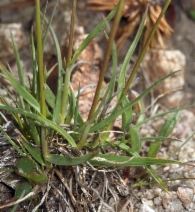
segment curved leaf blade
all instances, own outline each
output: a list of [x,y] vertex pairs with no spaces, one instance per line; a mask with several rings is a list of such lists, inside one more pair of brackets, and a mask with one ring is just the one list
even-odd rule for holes
[[47,161],[53,164],[60,165],[69,166],[78,165],[84,163],[88,161],[97,155],[97,151],[96,153],[87,154],[79,157],[72,157],[72,158],[60,155],[54,155],[54,154],[47,158]]
[[40,112],[40,107],[38,103],[34,97],[24,88],[26,87],[21,86],[12,75],[12,73],[11,75],[1,63],[0,68],[4,75],[6,77],[13,87],[18,93],[20,95],[34,108],[37,112]]
[[184,164],[178,161],[165,159],[152,158],[142,157],[134,157],[122,156],[107,154],[98,154],[97,157],[96,157],[89,161],[93,166],[103,166],[114,167],[118,167],[123,166],[121,167],[132,166],[143,166],[154,165],[173,164]]
[[118,6],[116,6],[109,14],[106,18],[106,21],[101,21],[91,32],[85,39],[81,44],[74,54],[72,59],[70,67],[74,64],[78,57],[81,53],[86,47],[101,31],[106,25],[106,23],[110,21],[114,16],[117,10]]
[[64,137],[72,147],[76,147],[76,144],[72,137],[64,130],[62,128],[52,121],[49,120],[40,115],[35,114],[27,111],[16,108],[11,107],[3,105],[0,105],[0,109],[13,112],[16,113],[18,113],[26,116],[38,121],[43,124],[43,126],[47,125]]
[[156,157],[157,154],[161,146],[162,142],[161,141],[157,141],[155,142],[150,145],[148,153],[148,157],[152,157],[152,158]]
[[141,147],[141,143],[139,135],[137,129],[136,130],[135,126],[131,125],[130,124],[129,131],[131,138],[131,145],[132,151],[139,153],[140,153]]
[[[51,34],[52,35],[56,50],[57,59],[58,67],[58,85],[55,105],[55,109],[53,115],[53,121],[57,123],[59,119],[60,115],[61,104],[62,98],[62,90],[63,84],[62,67],[62,60],[60,46],[56,35],[53,29],[50,24],[45,17],[43,17],[45,22],[47,23]],[[45,43],[45,40],[44,41]]]
[[137,128],[141,126],[143,124],[147,122],[156,118],[164,116],[168,114],[173,113],[177,111],[181,111],[182,110],[191,108],[195,106],[195,104],[191,105],[189,105],[181,108],[170,110],[166,112],[158,114],[152,117],[145,119],[139,123],[137,124],[136,125]]
[[128,110],[139,101],[144,97],[155,87],[164,80],[169,77],[172,76],[172,75],[177,73],[179,71],[174,71],[176,72],[173,72],[161,78],[153,84],[139,96],[128,105],[118,111],[113,114],[110,115],[110,116],[99,123],[96,124],[91,127],[90,132],[93,132],[101,129],[106,126],[106,125],[114,120],[119,116],[124,113]]
[[41,150],[39,150],[36,148],[25,142],[23,142],[23,144],[32,157],[40,164],[42,165],[46,165],[45,164],[42,157]]
[[154,170],[149,166],[146,166],[147,171],[150,173],[150,174],[155,180],[164,190],[168,192],[168,190],[164,183],[163,182],[158,176]]
[[179,117],[180,117],[181,111],[177,111],[175,112],[169,116],[165,123],[163,125],[158,135],[159,136],[165,137],[169,136],[169,135],[172,131],[178,121]]

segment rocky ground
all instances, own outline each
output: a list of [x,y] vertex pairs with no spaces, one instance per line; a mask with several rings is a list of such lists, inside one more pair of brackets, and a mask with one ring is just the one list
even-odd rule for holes
[[[151,109],[147,111],[148,116],[153,115],[162,111],[187,105],[194,103],[194,99],[195,79],[194,75],[195,67],[194,52],[195,48],[195,21],[188,16],[188,11],[193,8],[195,9],[195,0],[187,0],[190,5],[185,4],[181,1],[173,1],[174,12],[170,21],[174,30],[170,40],[166,44],[166,48],[162,50],[150,50],[144,59],[137,76],[139,79],[135,81],[132,89],[141,92],[153,82],[162,76],[176,70],[181,70],[177,76],[168,80],[155,90],[150,95],[145,101],[146,106],[152,104]],[[120,192],[114,186],[114,180],[112,181],[109,192],[109,197],[107,202],[113,209],[113,211],[158,212],[191,212],[195,211],[195,168],[191,166],[168,165],[170,166],[161,167],[157,172],[163,180],[172,179],[178,179],[166,183],[169,190],[168,193],[156,185],[131,188],[140,179],[134,179],[130,180],[125,189],[129,190],[125,194]],[[16,70],[16,64],[13,55],[13,51],[10,38],[10,29],[14,37],[20,52],[23,67],[26,72],[26,76],[31,74],[31,59],[29,53],[29,42],[28,37],[31,25],[34,25],[34,6],[22,7],[6,7],[2,5],[10,2],[5,0],[0,5],[0,61],[6,65],[8,63],[15,72]],[[180,120],[171,135],[180,139],[180,141],[168,141],[164,142],[158,156],[164,158],[170,157],[190,164],[195,165],[195,143],[193,135],[195,131],[195,111],[193,108],[189,110],[183,110]],[[75,90],[77,88],[79,79],[81,79],[81,87],[90,84],[96,84],[100,66],[103,56],[102,52],[105,45],[105,41],[102,34],[87,48],[87,51],[78,59],[88,61],[97,67],[93,70],[87,66],[79,66],[74,73],[72,77],[72,83]],[[74,47],[76,49],[79,44],[91,30],[94,26],[100,22],[102,18],[99,12],[86,10],[86,0],[78,0],[78,16],[75,36],[76,40]],[[65,57],[67,50],[67,43],[68,27],[70,22],[71,6],[70,2],[66,0],[60,0],[58,10],[53,22],[53,27],[58,37]],[[164,122],[164,119],[157,119],[142,126],[140,130],[141,135],[147,137],[155,136]],[[55,53],[53,50],[52,42],[50,39],[45,50],[45,57],[48,62],[47,66],[50,67],[55,63]],[[83,95],[80,104],[83,114],[87,113],[89,109],[91,101],[91,94],[87,98]],[[119,69],[125,54],[129,45],[132,41],[132,36],[126,42],[119,56]],[[99,189],[100,192],[105,188],[101,186],[97,179],[103,179],[103,173],[98,173],[95,179],[95,183],[94,187]],[[68,206],[67,210],[62,207],[56,208],[51,207],[52,200],[50,200],[48,211],[72,211]],[[4,86],[11,87],[0,78],[1,94],[5,94]],[[55,92],[56,74],[48,82]],[[48,8],[48,16],[51,14],[55,1],[49,1]],[[120,179],[114,175],[110,178],[109,173],[104,176],[104,183],[111,179]],[[7,188],[6,183],[2,179],[0,197]],[[103,205],[99,211],[103,212],[112,210]],[[111,69],[108,70],[106,81],[110,79]],[[130,73],[134,61],[130,61],[129,71]],[[165,94],[157,102],[154,100],[162,94]],[[147,141],[143,151],[147,151]],[[6,154],[5,150],[0,146],[1,151]],[[94,202],[98,198],[93,194]],[[21,208],[21,211],[26,211],[26,209]],[[152,181],[152,179],[148,178],[146,179]]]

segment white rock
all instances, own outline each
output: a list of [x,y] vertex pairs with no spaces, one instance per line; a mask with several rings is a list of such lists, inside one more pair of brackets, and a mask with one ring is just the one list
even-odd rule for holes
[[186,59],[183,53],[178,50],[149,50],[142,62],[142,65],[141,65],[143,73],[146,79],[148,79],[148,86],[160,79],[160,78],[165,76],[172,72],[180,70],[178,73],[173,75],[165,80],[157,86],[154,90],[155,97],[156,97],[161,94],[166,94],[171,92],[171,91],[178,91],[173,93],[169,94],[166,98],[161,98],[161,103],[167,107],[170,108],[174,108],[172,107],[178,106],[183,97],[183,96],[182,92],[177,90],[183,88],[185,82],[184,79],[184,72],[186,63]]

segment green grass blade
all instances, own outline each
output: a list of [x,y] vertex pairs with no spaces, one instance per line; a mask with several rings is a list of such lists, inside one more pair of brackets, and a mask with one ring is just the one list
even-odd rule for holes
[[118,141],[114,142],[114,145],[118,146],[118,147],[124,151],[125,151],[131,155],[134,156],[136,156],[136,152],[133,151],[129,146],[124,143],[121,142],[121,141]]
[[46,101],[51,108],[54,109],[55,107],[56,97],[55,96],[51,90],[48,86],[47,84],[46,87],[46,94],[45,92],[46,97]]
[[141,150],[141,143],[139,135],[137,129],[131,124],[129,128],[129,132],[131,137],[131,145],[132,151],[137,152],[139,154]]
[[69,107],[67,115],[65,122],[67,124],[69,124],[71,121],[73,117],[75,110],[75,103],[76,105],[75,100],[75,95],[73,90],[71,89],[70,88],[69,97]]
[[[26,109],[26,107],[28,104],[28,103],[24,101],[24,99],[22,95],[18,95],[18,100],[20,101],[17,101],[13,100],[12,96],[11,98],[15,104],[15,106],[19,108]],[[4,66],[3,67],[8,74],[10,74],[11,78],[12,76],[15,81],[15,79],[13,73],[10,66],[9,65],[8,63],[8,67],[9,71],[6,70]],[[24,121],[23,126],[28,126],[28,121],[26,117],[24,116],[22,116],[22,117]],[[19,124],[19,118],[18,121],[19,127],[21,122],[21,120]],[[27,130],[30,134],[29,129],[27,129]],[[5,77],[5,74],[2,76]],[[18,82],[17,80],[16,82]],[[23,127],[22,129],[24,129]],[[12,85],[13,87],[13,84]]]
[[[126,82],[126,75],[127,67],[132,56],[136,47],[138,42],[139,42],[146,19],[147,15],[147,11],[146,11],[143,17],[137,33],[135,38],[128,51],[125,58],[123,63],[122,66],[119,77],[118,82],[118,89],[120,89],[124,87]],[[131,121],[133,116],[132,112],[132,108],[129,109],[129,110],[125,112],[122,116],[122,129],[125,130],[127,124]],[[128,105],[130,102],[126,96],[125,98],[122,102],[122,108]],[[120,99],[122,92],[121,90],[118,95],[118,99]]]
[[30,130],[30,134],[32,138],[34,143],[39,146],[40,146],[40,139],[38,131],[33,120],[32,119],[28,119],[29,124],[30,128],[31,129],[27,129]]
[[188,105],[190,106],[186,106],[182,108],[170,110],[166,112],[159,114],[156,115],[152,117],[148,118],[137,124],[136,125],[137,128],[141,126],[142,124],[147,123],[147,122],[156,118],[158,118],[164,116],[168,114],[173,113],[177,111],[181,111],[182,110],[191,108],[195,106],[195,105]]
[[13,37],[12,33],[11,32],[11,36],[12,44],[14,49],[14,53],[16,60],[17,67],[18,71],[19,81],[20,79],[20,84],[24,87],[25,87],[24,78],[21,64],[20,60],[21,62],[17,47],[16,48],[16,44]]
[[149,148],[148,153],[148,157],[154,157],[152,158],[156,157],[157,154],[161,146],[162,142],[161,141],[157,141],[153,143],[152,143]]
[[[11,102],[10,100],[12,100],[12,103],[13,103],[15,107],[19,108],[18,102],[15,100],[13,95],[9,92],[7,88],[4,88],[4,89],[6,92],[8,97],[9,97],[9,101]],[[3,103],[7,104],[5,105],[10,105],[7,101],[2,95],[1,97],[3,101]]]
[[[40,98],[39,104],[40,106],[40,111],[43,116],[46,117],[46,110],[45,95],[45,91],[44,87],[45,83],[44,68],[43,56],[43,52],[42,33],[41,23],[40,4],[40,0],[36,0],[35,9],[35,13],[36,31],[36,45],[37,55],[38,73],[39,92]],[[42,133],[41,134],[42,143],[46,142],[45,141],[45,139],[43,136],[44,133]],[[41,129],[42,132],[45,130],[43,129]]]
[[40,164],[43,165],[45,165],[42,157],[41,150],[36,148],[37,147],[34,147],[29,144],[25,142],[23,142],[23,144],[32,157]]
[[[122,66],[119,77],[118,82],[118,89],[123,88],[125,86],[125,82],[126,76],[127,67],[133,54],[136,47],[140,39],[145,23],[147,15],[147,9],[146,12],[145,12],[141,22],[138,30],[134,40],[129,49],[126,55],[123,63]],[[122,91],[121,91],[118,96],[118,98],[120,98]]]
[[[45,5],[44,12],[43,13],[43,17],[47,16],[46,15],[46,13],[48,5],[48,0]],[[41,21],[41,27],[43,31],[44,29],[44,20]]]
[[87,143],[87,139],[91,125],[90,121],[85,123],[85,128],[83,133],[77,145],[77,149],[81,150],[83,146]]
[[[74,54],[72,60],[71,59],[71,63],[70,67],[72,67],[72,66],[76,61],[78,57],[81,53],[88,45],[102,30],[106,25],[106,23],[107,22],[103,21],[99,23],[90,33],[81,44]],[[117,5],[108,15],[106,18],[106,21],[109,22],[114,16],[117,10]]]
[[[13,119],[13,121],[14,119],[22,131],[24,130],[24,124],[21,119],[21,118],[18,114],[12,113],[10,113]],[[4,105],[10,106],[9,105],[11,104],[9,103],[8,103],[4,97],[0,95],[0,99]],[[13,101],[16,106],[17,108],[17,103],[14,102],[16,101]]]
[[108,98],[109,100],[112,96],[114,92],[116,79],[117,71],[117,56],[116,52],[117,52],[115,43],[114,42],[112,49],[112,58],[113,64],[112,68],[113,68],[112,72],[112,76],[109,83],[108,87],[109,95],[108,93]]
[[121,167],[134,166],[141,166],[154,165],[177,164],[184,164],[178,161],[165,159],[152,158],[142,157],[134,157],[122,156],[107,154],[98,154],[96,157],[89,161],[93,166],[103,166],[114,167],[118,167],[123,166]]
[[55,69],[58,64],[56,63],[47,71],[46,76],[46,80],[49,76]]
[[115,40],[116,33],[122,14],[124,3],[125,0],[122,0],[118,2],[117,10],[113,23],[109,37],[108,43],[106,48],[105,51],[104,58],[102,64],[101,70],[99,75],[99,79],[96,88],[92,103],[92,105],[88,115],[88,120],[90,120],[94,115],[99,100],[101,88],[102,88],[102,84],[104,80],[106,71],[107,71],[108,64],[112,49],[114,38]]
[[39,90],[37,81],[38,77],[37,78],[38,69],[37,60],[35,47],[33,33],[33,29],[32,27],[30,34],[30,43],[31,55],[33,66],[33,72],[32,87],[31,92],[34,97],[38,102],[40,98],[38,94],[39,94]]
[[92,124],[98,116],[99,113],[103,105],[104,104],[108,94],[108,92],[106,92],[106,93],[103,97],[99,105],[98,106],[97,110],[96,110],[94,115],[91,119],[90,121],[86,122],[79,128],[78,132],[81,133],[83,132],[86,127],[86,125],[90,125],[88,124],[92,125]]
[[161,12],[158,17],[149,35],[142,50],[134,67],[129,78],[128,79],[125,85],[125,87],[122,92],[121,96],[125,96],[127,93],[137,71],[142,61],[149,46],[153,37],[156,32],[161,21],[168,7],[171,2],[171,0],[167,0],[163,7]]
[[[122,130],[125,131],[127,125],[129,125],[130,121],[131,123],[133,119],[133,115],[132,108],[131,106],[123,115],[122,113]],[[122,108],[124,108],[124,107],[129,105],[130,103],[129,99],[127,98],[129,97],[124,97],[124,100],[123,98],[121,105],[122,103]]]
[[[56,10],[56,8],[58,4],[58,0],[56,0],[56,1],[52,14],[50,19],[47,25],[47,27],[43,40],[43,49],[44,49],[48,35],[49,31],[50,30],[52,21]],[[43,20],[46,20],[45,16],[46,15],[42,14]]]
[[165,123],[163,125],[158,135],[159,136],[165,137],[170,135],[168,134],[170,134],[177,123],[179,118],[180,118],[181,111],[177,111],[175,112],[169,116]]
[[[21,183],[18,185],[17,186],[15,190],[14,200],[18,200],[22,198],[22,197],[27,195],[28,194],[29,194],[32,189],[32,185],[31,187],[30,183],[28,183],[24,182],[26,183]],[[16,211],[14,210],[15,211],[10,211],[12,212]]]
[[[116,79],[117,71],[117,51],[115,42],[113,40],[112,49],[112,67],[113,71],[112,69],[112,74],[108,87],[107,92],[109,92],[108,97],[109,100],[112,96],[114,92]],[[104,20],[106,24],[106,26],[109,32],[110,32],[110,28],[109,24],[105,18],[104,19]],[[107,32],[104,32],[105,36],[108,42],[109,39],[109,36],[105,33]]]
[[[135,105],[134,104],[133,110],[135,114],[134,122],[137,124],[144,120],[145,118],[145,106],[143,102],[143,100],[138,101]],[[139,95],[139,93],[135,92],[137,91],[131,90],[131,100],[132,100],[136,99]]]
[[26,154],[23,152],[21,150],[15,143],[16,142],[12,141],[12,139],[7,135],[8,134],[4,132],[1,126],[0,125],[0,130],[3,134],[5,137],[13,147],[21,156],[25,156]]
[[[77,126],[77,124],[79,120],[78,119],[79,109],[79,105],[80,91],[80,84],[79,82],[78,92],[76,102],[74,114],[74,118],[73,131],[75,131]],[[83,123],[79,123],[80,127]]]
[[69,35],[69,39],[68,50],[66,59],[64,63],[64,69],[66,70],[66,74],[64,79],[64,83],[62,95],[61,113],[61,115],[59,123],[61,124],[69,122],[67,120],[65,121],[67,115],[66,113],[66,109],[68,104],[69,90],[69,85],[71,78],[71,70],[72,68],[71,63],[73,47],[74,36],[74,32],[76,17],[76,11],[77,0],[72,0],[72,11],[71,18]]
[[60,155],[49,155],[51,156],[47,158],[47,161],[53,164],[60,165],[69,166],[78,165],[84,163],[88,161],[97,155],[97,152],[94,153],[88,154],[87,154],[83,156],[77,157],[72,157],[72,158]]
[[[52,35],[56,50],[58,66],[58,86],[56,99],[55,108],[53,115],[53,121],[57,123],[60,117],[61,104],[62,94],[62,89],[63,85],[62,87],[63,82],[62,69],[62,60],[60,46],[59,44],[55,33],[51,26],[49,26],[50,31],[51,35]],[[45,17],[44,19],[47,24],[48,24],[48,22]]]
[[12,85],[14,89],[18,92],[18,94],[24,98],[36,111],[40,112],[40,108],[38,103],[34,97],[24,88],[26,87],[21,86],[9,72],[5,69],[3,65],[0,65],[0,68],[3,73],[5,76],[9,81]]
[[83,149],[82,148],[86,143],[87,145],[87,137],[89,133],[92,123],[94,122],[98,115],[107,97],[108,93],[108,91],[103,97],[103,98],[99,105],[98,106],[97,111],[96,109],[95,113],[90,120],[90,121],[85,122],[79,129],[78,132],[83,134],[81,135],[83,136],[81,136],[79,141],[77,145],[78,150],[79,149]]
[[146,166],[146,168],[147,170],[154,179],[164,190],[168,192],[168,190],[164,183],[163,182],[158,176],[154,170],[149,166]]
[[57,132],[65,138],[72,147],[76,147],[76,144],[72,138],[68,133],[55,123],[54,122],[47,119],[40,115],[35,114],[21,109],[9,107],[10,106],[0,105],[0,109],[3,110],[12,112],[21,114],[33,119],[39,122],[45,127],[46,124],[48,126]]
[[167,140],[172,141],[181,141],[181,140],[177,138],[167,137],[142,137],[139,139],[143,142],[144,141],[152,141],[150,140],[159,141],[163,141]]
[[[25,108],[23,97],[19,95],[18,98],[19,99],[18,104],[19,104],[21,108]],[[3,66],[4,69],[9,73],[10,71],[10,75],[13,76],[14,76],[13,73],[13,72],[10,66],[9,65],[8,63],[8,70]],[[23,117],[25,122],[26,122],[25,117]],[[4,75],[6,74],[2,75],[3,77],[7,77]]]
[[[20,84],[21,86],[25,87],[24,77],[23,74],[20,57],[14,40],[13,37],[12,32],[11,35],[12,44],[14,48],[14,52],[16,60],[17,65],[18,73]],[[40,144],[40,139],[38,135],[38,133],[34,124],[31,120],[28,120],[31,127],[30,132],[34,140],[37,145]],[[28,104],[25,104],[25,107],[27,111],[30,111],[30,108]]]
[[177,73],[179,71],[174,71],[176,72],[173,72],[163,77],[157,81],[146,90],[139,96],[128,105],[116,112],[113,112],[115,113],[110,115],[110,116],[99,123],[96,124],[91,127],[90,132],[93,132],[101,129],[106,126],[106,125],[114,120],[119,116],[124,113],[128,110],[136,103],[144,97],[155,87],[164,80],[169,77],[172,76],[172,75]]

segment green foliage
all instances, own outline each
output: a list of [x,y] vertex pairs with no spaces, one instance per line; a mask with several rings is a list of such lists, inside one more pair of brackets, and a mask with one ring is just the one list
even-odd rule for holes
[[140,157],[135,157],[122,156],[107,154],[99,154],[98,156],[93,159],[90,160],[90,163],[94,166],[106,166],[113,167],[118,166],[116,167],[123,166],[142,166],[158,164],[183,164],[177,161],[161,159],[152,158]]
[[182,111],[177,111],[173,113],[172,113],[166,121],[162,127],[158,135],[159,137],[163,136],[161,137],[165,137],[169,136],[169,135],[172,131],[178,121],[178,120],[180,116],[180,112]]
[[157,141],[153,143],[150,145],[150,147],[148,153],[148,157],[156,157],[157,154],[159,150],[162,143],[161,141]]
[[14,199],[16,200],[28,194],[32,190],[32,186],[31,185],[27,183],[22,183],[24,184],[20,184],[16,189]]
[[83,155],[85,156],[75,157],[70,157],[59,155],[54,155],[54,154],[50,156],[47,160],[52,163],[58,165],[71,166],[76,165],[80,165],[78,164],[84,163],[88,161],[92,158],[97,155],[97,152],[89,154],[87,154]]
[[36,163],[31,159],[27,157],[23,157],[17,161],[17,163],[16,168],[17,168],[15,172],[19,175],[25,178],[26,178],[31,181],[37,183],[46,183],[48,179],[46,174],[42,172],[42,171]]
[[[19,80],[15,79],[10,68],[6,69],[3,65],[0,65],[1,75],[8,80],[16,91],[19,98],[16,98],[10,94],[14,106],[11,106],[1,95],[2,105],[0,105],[0,110],[9,111],[14,119],[17,123],[20,130],[24,137],[20,139],[21,145],[17,145],[4,131],[5,136],[15,149],[22,157],[17,162],[16,173],[34,183],[46,183],[48,179],[45,168],[49,171],[54,163],[56,165],[71,166],[89,163],[94,166],[126,167],[131,166],[144,166],[153,178],[166,190],[165,186],[154,170],[151,167],[151,165],[178,164],[182,164],[177,161],[166,159],[155,158],[163,141],[167,139],[179,118],[179,110],[174,110],[161,129],[157,138],[141,138],[139,134],[139,126],[153,118],[144,119],[144,106],[142,100],[150,91],[165,79],[177,73],[173,72],[168,75],[161,78],[147,89],[140,95],[136,94],[131,102],[127,96],[127,91],[138,68],[159,22],[155,26],[138,60],[130,78],[126,82],[126,74],[127,66],[139,41],[147,15],[146,10],[134,40],[128,51],[123,63],[119,79],[116,78],[117,62],[116,47],[113,41],[116,29],[111,29],[111,35],[108,39],[108,48],[107,53],[109,57],[111,51],[113,63],[113,75],[109,84],[103,90],[101,87],[97,88],[97,94],[94,99],[92,109],[88,120],[84,121],[79,111],[80,88],[77,97],[70,86],[70,79],[72,68],[78,57],[91,41],[100,33],[113,17],[117,13],[114,23],[118,23],[121,13],[123,0],[114,9],[105,19],[95,27],[82,43],[73,55],[71,51],[73,43],[71,40],[69,47],[70,51],[68,60],[62,59],[60,48],[56,35],[52,28],[51,24],[53,13],[49,21],[43,16],[42,20],[48,25],[43,39],[42,34],[39,1],[36,0],[37,47],[34,43],[33,34],[31,32],[31,50],[33,65],[33,77],[29,87],[25,84],[18,51],[12,36],[12,40],[13,46],[17,63]],[[56,50],[58,70],[58,85],[56,97],[46,84],[46,79],[47,75],[43,67],[43,51],[49,31],[51,33]],[[64,144],[71,149],[76,148],[80,155],[60,155],[56,147],[56,154],[51,154],[50,144],[52,143],[52,139],[57,137],[62,139]],[[110,141],[109,136],[115,120],[122,115],[122,136],[117,134],[114,141]],[[115,147],[123,151],[124,155],[101,154],[100,147],[109,145]],[[141,157],[142,145],[146,139],[155,140],[149,148],[148,157]],[[117,96],[117,102],[113,109],[109,111],[110,101]],[[141,113],[141,118],[134,123],[133,116],[134,109],[137,117]],[[101,73],[101,77],[100,84],[109,61],[105,61],[104,69]],[[91,151],[86,154],[82,155],[84,147]],[[63,68],[67,72],[63,83]],[[69,34],[73,34],[74,27],[72,26]],[[165,6],[164,13],[169,2],[168,0]],[[73,19],[76,14],[76,10],[74,10]],[[115,87],[118,87],[115,93]],[[3,131],[2,126],[0,130]],[[20,191],[17,198],[21,193]]]

